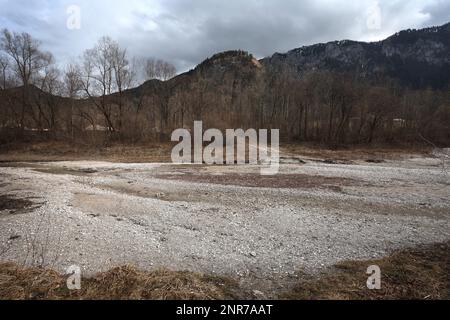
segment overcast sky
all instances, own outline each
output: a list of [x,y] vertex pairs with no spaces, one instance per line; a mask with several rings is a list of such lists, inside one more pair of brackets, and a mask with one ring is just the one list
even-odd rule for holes
[[[241,49],[249,51],[259,58],[314,43],[346,39],[370,41],[382,39],[402,29],[439,25],[450,21],[450,0],[240,0],[63,0],[0,0],[0,27],[16,31],[25,31],[41,41],[45,49],[51,51],[61,64],[76,58],[86,49],[92,47],[100,36],[107,35],[117,40],[134,55],[160,57],[172,62],[182,71],[194,66],[216,52],[233,49]],[[68,8],[74,5],[80,8],[80,28],[77,29],[76,11],[69,15]],[[67,27],[68,18],[71,29]]]

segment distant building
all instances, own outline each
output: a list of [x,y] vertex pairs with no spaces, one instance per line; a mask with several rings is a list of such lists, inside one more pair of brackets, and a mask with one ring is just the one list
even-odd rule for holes
[[406,122],[407,124],[406,120],[402,119],[393,119],[393,126],[396,128],[402,128],[406,127]]
[[98,131],[102,132],[111,131],[113,130],[111,128],[99,125],[91,125],[87,127],[86,126],[85,131]]

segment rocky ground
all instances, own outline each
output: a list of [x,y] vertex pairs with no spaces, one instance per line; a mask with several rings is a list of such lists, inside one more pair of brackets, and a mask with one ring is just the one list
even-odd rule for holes
[[450,175],[442,168],[440,160],[423,156],[381,161],[335,160],[287,155],[283,157],[279,176],[261,177],[258,166],[178,166],[170,164],[133,164],[86,161],[31,163],[4,163],[0,165],[0,260],[49,267],[62,272],[71,265],[78,265],[88,275],[130,263],[144,270],[164,268],[230,276],[249,288],[261,291],[267,296],[287,286],[303,272],[315,273],[343,260],[363,260],[383,257],[395,250],[424,244],[441,243],[450,240]]

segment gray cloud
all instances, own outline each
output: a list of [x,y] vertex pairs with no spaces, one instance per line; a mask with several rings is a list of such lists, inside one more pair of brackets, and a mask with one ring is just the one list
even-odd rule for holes
[[434,25],[441,25],[449,22],[450,20],[450,1],[448,0],[438,0],[440,1],[435,1],[435,2],[424,7],[423,11],[422,12],[430,16],[429,24]]
[[[162,57],[176,64],[180,70],[185,70],[197,64],[207,57],[217,52],[232,49],[241,49],[248,50],[258,57],[268,56],[276,52],[283,52],[304,45],[340,39],[368,40],[379,40],[404,28],[417,28],[444,23],[450,21],[450,0],[362,0],[358,1],[338,0],[246,0],[195,0],[188,1],[176,0],[130,0],[126,1],[110,0],[38,0],[34,1],[20,0],[0,0],[0,26],[9,28],[16,31],[26,31],[42,41],[44,47],[53,52],[59,61],[66,62],[77,57],[86,49],[92,46],[99,37],[106,35],[116,39],[134,55]],[[78,5],[81,9],[81,30],[67,30],[66,25],[67,15],[66,10],[69,5]],[[367,10],[375,5],[380,8],[380,29],[367,28]]]

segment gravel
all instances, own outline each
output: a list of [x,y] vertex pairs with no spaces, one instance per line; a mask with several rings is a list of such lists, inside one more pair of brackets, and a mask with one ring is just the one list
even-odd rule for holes
[[[191,182],[183,177],[198,174],[214,176],[229,174],[258,174],[260,168],[252,166],[179,166],[159,164],[120,164],[100,162],[69,162],[26,164],[0,168],[0,193],[31,200],[41,205],[21,214],[0,211],[0,240],[5,250],[0,250],[0,261],[12,261],[28,264],[40,264],[63,271],[72,265],[79,265],[85,274],[92,274],[125,264],[132,264],[143,269],[165,268],[231,276],[260,290],[263,282],[267,286],[281,283],[296,276],[299,269],[312,274],[343,260],[367,259],[385,256],[394,250],[424,244],[447,241],[450,237],[450,179],[439,167],[439,160],[422,158],[400,161],[389,161],[377,164],[359,163],[346,165],[315,162],[282,164],[280,174],[318,176],[359,180],[359,185],[344,186],[339,189],[308,188],[302,189],[248,187]],[[178,180],[164,179],[162,173],[181,176]]]

